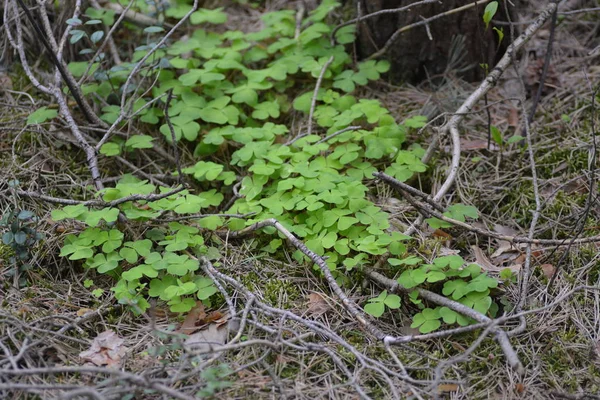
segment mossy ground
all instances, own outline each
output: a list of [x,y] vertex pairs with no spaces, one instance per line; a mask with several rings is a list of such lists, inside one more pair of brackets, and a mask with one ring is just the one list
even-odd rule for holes
[[[64,234],[79,229],[77,225],[58,226],[47,218],[52,205],[15,197],[8,191],[2,194],[2,212],[14,207],[34,210],[42,219],[40,226],[47,238],[36,252],[35,268],[27,272],[28,287],[14,289],[12,280],[0,277],[0,335],[19,331],[9,350],[16,354],[27,335],[44,342],[45,360],[27,359],[28,366],[80,365],[79,355],[99,333],[109,329],[119,330],[131,352],[125,363],[127,370],[140,374],[150,366],[173,367],[182,357],[181,343],[171,336],[152,333],[154,327],[165,331],[181,322],[182,317],[170,314],[159,303],[153,320],[134,317],[125,307],[117,306],[109,290],[112,284],[110,277],[101,277],[57,256]],[[598,334],[600,301],[595,293],[587,290],[570,297],[554,307],[527,317],[527,330],[510,338],[527,372],[521,377],[507,367],[500,347],[489,338],[464,362],[450,365],[444,378],[458,382],[457,391],[441,394],[453,399],[518,398],[552,398],[551,392],[599,394],[600,390],[600,348]],[[588,162],[592,111],[579,112],[579,107],[589,107],[590,100],[556,101],[569,96],[559,89],[543,100],[534,127],[536,135],[533,146],[543,208],[535,237],[571,239],[588,197]],[[226,261],[218,269],[237,278],[265,304],[294,312],[331,328],[359,352],[388,366],[394,362],[385,348],[350,319],[319,274],[311,266],[294,263],[286,250],[266,258],[258,250],[272,239],[267,235],[228,245]],[[465,152],[452,201],[476,205],[483,216],[481,223],[492,229],[494,224],[510,227],[526,234],[532,221],[535,199],[528,152],[516,144],[505,147],[506,154],[485,150]],[[233,383],[218,395],[224,398],[269,398],[283,393],[300,398],[326,397],[329,389],[336,398],[355,398],[352,386],[340,385],[339,370],[326,353],[299,351],[292,347],[265,355],[264,349],[246,347],[224,354],[219,362],[232,365],[253,365],[225,378]],[[46,130],[23,126],[29,110],[0,109],[0,123],[9,128],[3,137],[0,159],[3,180],[19,178],[25,190],[43,190],[51,196],[84,199],[91,195],[87,185],[71,181],[86,182],[88,174],[83,154],[67,146],[58,146]],[[579,285],[599,286],[600,270],[596,244],[573,247],[560,266],[560,275],[552,287],[539,266],[544,263],[555,264],[563,258],[564,246],[553,253],[551,248],[542,248],[534,260],[529,295],[529,309],[550,304],[561,293]],[[478,338],[479,332],[413,343],[392,350],[414,380],[430,380],[439,361],[459,356]],[[490,255],[498,244],[460,229],[448,229],[448,237],[433,240],[424,226],[419,237],[408,249],[428,259],[442,251],[455,250],[470,258],[470,245],[476,243]],[[407,299],[400,310],[387,312],[377,323],[390,334],[410,332],[410,317],[418,310]],[[293,324],[291,328],[308,335],[306,341],[332,350],[348,369],[357,369],[357,357],[346,348],[312,333],[303,326]],[[381,289],[362,279],[360,271],[351,272],[344,288],[354,302],[361,305]],[[442,151],[416,185],[428,192],[442,181],[450,157]],[[389,398],[390,394],[381,377],[368,370],[357,378],[372,398]],[[407,113],[425,109],[425,103],[405,101],[407,89],[383,89],[375,94],[391,101],[402,95],[404,107],[395,117],[401,121]],[[402,225],[414,220],[416,214],[400,199],[387,208]],[[330,307],[322,315],[310,315],[308,294],[321,293]],[[97,310],[97,316],[62,335],[55,335],[56,330],[77,318],[88,310]],[[486,138],[485,121],[476,115],[466,128],[465,137]],[[37,96],[20,68],[11,72],[14,88]],[[508,284],[496,296],[512,306],[519,300],[519,286]],[[598,235],[600,223],[595,207],[584,225],[583,236]],[[4,275],[10,267],[11,248],[0,244],[0,269]],[[285,320],[262,317],[256,320],[277,331]],[[378,204],[389,205],[392,190],[376,190]],[[97,298],[82,283],[91,277],[95,288],[104,288],[104,294]],[[245,339],[261,338],[258,329],[249,328]],[[566,75],[575,67],[568,60],[560,68]],[[223,297],[212,302],[215,309],[226,305]],[[158,348],[160,356],[148,357],[151,348]],[[577,116],[569,122],[560,119],[563,114]],[[81,384],[75,377],[56,380]],[[102,170],[107,173],[115,166],[104,163]],[[557,125],[560,129],[544,128],[545,123]],[[238,293],[236,299],[243,306],[243,297]],[[391,278],[398,271],[385,270]],[[580,88],[580,97],[590,97]],[[426,145],[427,139],[415,138]],[[282,338],[290,332],[282,330]]]

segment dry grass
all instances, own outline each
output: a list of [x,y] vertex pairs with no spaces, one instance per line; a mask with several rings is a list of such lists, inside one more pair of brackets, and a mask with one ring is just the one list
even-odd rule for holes
[[[152,316],[135,317],[114,301],[110,278],[94,276],[95,286],[106,290],[97,298],[82,284],[90,272],[57,256],[65,234],[79,229],[78,225],[53,223],[49,218],[51,205],[15,197],[7,187],[8,180],[19,179],[24,190],[43,190],[62,198],[91,199],[85,159],[61,131],[61,126],[25,127],[26,116],[35,109],[23,94],[0,97],[0,213],[15,208],[33,210],[41,219],[38,229],[45,233],[45,240],[33,250],[33,268],[25,273],[29,286],[20,288],[9,274],[10,248],[0,245],[0,394],[15,378],[2,373],[15,359],[17,370],[82,365],[79,353],[88,349],[96,335],[107,330],[118,332],[128,350],[121,371],[152,381],[163,382],[188,395],[205,387],[212,380],[199,375],[209,364],[207,356],[199,357],[182,348],[182,338],[169,332],[182,321],[158,304]],[[255,324],[245,327],[245,340],[272,339],[274,331],[284,345],[275,350],[264,344],[237,348],[215,355],[216,364],[227,364],[232,371],[223,379],[232,383],[217,395],[224,398],[354,399],[357,386],[363,388],[374,398],[391,398],[390,384],[406,397],[412,386],[397,376],[383,377],[373,368],[361,368],[354,354],[324,334],[336,333],[368,360],[375,360],[386,366],[395,365],[383,345],[364,333],[355,321],[350,320],[339,302],[309,266],[296,264],[287,252],[265,259],[250,240],[227,243],[218,271],[236,278],[263,303],[321,324],[323,333],[284,316],[255,309]],[[459,391],[442,394],[451,399],[561,398],[560,394],[600,394],[600,294],[585,290],[547,310],[527,316],[527,330],[512,336],[512,342],[527,370],[522,378],[506,367],[500,349],[492,340],[486,340],[467,362],[450,366],[444,377],[451,383],[459,382]],[[552,72],[558,81],[557,88],[544,95],[532,126],[543,207],[535,237],[571,238],[585,204],[589,177],[585,170],[591,141],[592,118],[598,118],[591,106],[591,86],[598,82],[600,71],[587,53],[597,45],[594,21],[572,18],[559,25]],[[476,205],[482,213],[482,222],[489,227],[500,225],[526,233],[534,206],[529,161],[524,150],[514,143],[500,150],[466,149],[454,193],[447,201]],[[528,308],[542,307],[578,285],[600,286],[600,261],[596,244],[572,248],[561,266],[560,276],[552,287],[538,265],[558,263],[564,249],[539,249],[530,283]],[[441,85],[399,88],[382,84],[366,94],[380,98],[400,120],[412,114],[452,112],[474,88],[449,74]],[[107,399],[133,394],[135,398],[154,399],[169,397],[152,387],[132,380],[129,375],[31,374],[17,379],[22,385],[44,385],[37,395],[15,389],[3,392],[12,398],[58,398],[60,385],[97,387]],[[428,382],[438,361],[461,354],[478,337],[473,333],[393,349],[413,379]],[[509,137],[515,132],[510,120],[513,104],[504,100],[510,90],[502,85],[489,95],[491,122]],[[415,215],[404,202],[392,199],[389,187],[376,185],[377,200],[401,223],[410,223]],[[454,228],[451,246],[472,260],[469,245],[477,243],[489,255],[498,244]],[[449,157],[442,151],[418,183],[428,193],[442,182]],[[407,306],[376,323],[388,333],[409,333],[411,308]],[[482,107],[463,128],[464,141],[487,141],[487,116]],[[381,290],[367,281],[344,289],[358,305]],[[240,7],[244,14],[234,14],[230,24],[242,23],[251,31],[258,22],[256,12]],[[512,305],[519,300],[519,286],[513,283],[496,294]],[[308,295],[318,293],[327,305],[325,313],[311,313]],[[597,202],[592,210],[585,235],[597,233],[599,224]],[[415,236],[432,252],[447,244],[433,244],[425,228]],[[35,94],[19,74],[12,76],[14,89]],[[231,297],[240,311],[248,304],[249,299],[237,290]],[[427,144],[427,137],[416,135],[409,140]],[[344,374],[343,365],[351,368],[353,380]],[[545,42],[531,44],[534,49],[544,48]],[[298,343],[286,340],[301,337]],[[107,163],[100,168],[115,168]]]

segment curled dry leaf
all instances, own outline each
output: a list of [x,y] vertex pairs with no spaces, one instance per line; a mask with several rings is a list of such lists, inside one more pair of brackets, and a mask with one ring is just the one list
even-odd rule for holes
[[516,107],[512,106],[514,107],[510,107],[508,116],[507,121],[510,127],[517,128],[519,124],[519,113]]
[[[499,257],[505,253],[510,252],[514,252],[519,251],[514,245],[507,241],[502,240],[498,240],[498,247],[496,251],[491,255],[491,258],[495,258]],[[502,235],[509,236],[518,236],[519,232],[509,227],[503,226],[495,223],[494,228],[494,232]]]
[[211,323],[200,331],[189,335],[184,344],[185,348],[195,351],[206,352],[219,347],[226,343],[229,333],[229,325],[227,324],[218,325],[217,323]]
[[[488,149],[488,139],[476,139],[474,140],[461,140],[461,149],[466,151],[473,150],[481,150]],[[489,145],[489,151],[498,151],[499,147],[495,144],[490,142]]]
[[498,272],[504,269],[500,266],[494,265],[484,253],[482,249],[475,245],[472,245],[471,248],[473,251],[475,258],[475,263],[479,265],[483,270],[490,272]]
[[197,301],[196,306],[189,311],[184,320],[181,326],[176,332],[184,334],[189,335],[199,329],[196,323],[200,322],[206,318],[206,314],[204,305],[201,301]]
[[94,340],[89,350],[80,353],[80,357],[86,362],[89,362],[97,366],[118,366],[127,349],[123,344],[124,340],[118,336],[113,330],[108,330],[98,335]]
[[519,394],[523,394],[525,391],[525,386],[521,383],[517,383],[515,386],[515,391]]
[[439,386],[438,384],[437,390],[439,394],[453,392],[458,391],[459,387],[457,384],[440,384]]
[[307,312],[309,315],[317,317],[325,313],[330,309],[329,305],[321,294],[314,292],[308,295],[308,305]]
[[554,265],[550,264],[541,264],[540,267],[544,275],[545,276],[549,279],[551,279],[555,273],[556,272],[556,268]]
[[490,260],[485,254],[482,249],[475,245],[471,246],[475,257],[475,263],[479,265],[484,271],[490,272],[497,273],[507,268],[514,272],[518,272],[522,265],[522,262],[513,262],[509,265],[504,265],[502,261],[499,259]]
[[442,256],[459,255],[461,250],[451,249],[447,247],[441,247],[438,253],[438,256]]
[[440,229],[437,229],[432,233],[432,237],[449,241],[453,239],[452,235],[451,235],[444,231]]
[[90,312],[94,311],[94,310],[87,308],[82,308],[78,310],[76,314],[78,316],[76,317],[81,317]]

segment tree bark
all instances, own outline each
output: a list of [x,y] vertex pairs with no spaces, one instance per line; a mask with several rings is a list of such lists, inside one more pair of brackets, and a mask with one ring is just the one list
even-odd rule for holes
[[[504,27],[505,38],[499,44],[498,35],[492,28],[494,22],[486,29],[483,19],[485,4],[480,4],[466,10],[442,17],[423,26],[413,28],[401,34],[383,56],[391,61],[390,77],[397,82],[403,81],[415,84],[428,79],[434,79],[452,71],[466,80],[473,81],[482,79],[485,75],[485,63],[491,70],[496,61],[500,59],[510,39],[509,27]],[[365,58],[382,48],[396,30],[453,9],[474,3],[468,0],[444,0],[444,1],[416,7],[404,12],[383,15],[358,23],[358,50],[360,58]],[[392,9],[410,5],[415,0],[355,0],[360,3],[362,15],[385,9]],[[499,6],[493,21],[508,21],[502,1]]]

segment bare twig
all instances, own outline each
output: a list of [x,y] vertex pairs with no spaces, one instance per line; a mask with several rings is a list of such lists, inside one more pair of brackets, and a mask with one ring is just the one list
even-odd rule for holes
[[[27,18],[32,25],[38,37],[46,49],[52,61],[70,90],[75,100],[88,121],[91,123],[103,126],[104,124],[92,110],[90,106],[85,101],[79,87],[73,77],[64,66],[62,60],[61,61],[48,41],[48,38],[53,36],[47,36],[40,28],[27,7],[23,2],[23,0],[16,0],[17,2],[23,10]],[[42,18],[43,22],[49,23],[47,18]],[[20,21],[15,22],[20,25]]]
[[80,201],[78,200],[58,198],[37,193],[20,190],[15,190],[18,195],[34,198],[57,204],[70,205],[77,205],[81,204],[85,206],[108,207],[113,207],[131,201],[144,201],[151,202],[161,200],[186,189],[183,185],[168,192],[160,194],[151,194],[147,195],[135,194],[108,202],[97,200]]
[[349,131],[353,131],[358,130],[363,128],[360,126],[350,126],[348,127],[335,132],[316,142],[316,144],[318,144],[326,142],[339,135]]
[[381,15],[390,14],[394,14],[406,11],[410,11],[411,8],[423,5],[431,4],[439,1],[437,0],[421,0],[405,6],[393,9],[386,9],[355,18],[340,24],[334,28],[330,35],[330,39],[332,42],[335,41],[335,34],[343,27],[364,21]]
[[[484,229],[472,226],[465,222],[460,221],[447,217],[437,210],[441,206],[434,202],[429,196],[412,187],[411,194],[424,198],[427,203],[432,205],[429,207],[421,202],[415,201],[415,205],[428,216],[432,216],[443,221],[468,230],[474,233],[488,237],[513,243],[527,243],[545,245],[556,245],[563,246],[570,239],[537,239],[526,237],[505,235]],[[377,172],[373,175],[383,180],[394,188],[400,190],[406,190],[405,185],[390,176],[380,172]],[[580,244],[600,242],[600,235],[572,240],[573,244]],[[430,208],[434,206],[436,209]]]
[[470,3],[463,6],[452,9],[429,18],[424,19],[420,21],[403,27],[394,32],[386,42],[382,48],[376,52],[370,55],[367,59],[370,60],[378,58],[385,54],[401,34],[416,27],[426,25],[435,20],[464,11],[482,4],[489,2],[491,0],[480,0],[473,3]]
[[[447,178],[433,198],[434,201],[440,201],[453,184],[460,165],[460,136],[458,128],[464,117],[464,114],[470,112],[478,101],[495,86],[501,76],[508,67],[512,64],[515,54],[524,46],[552,15],[558,6],[555,2],[551,2],[538,17],[508,48],[505,54],[495,67],[480,85],[465,101],[457,111],[456,113],[442,129],[443,134],[449,132],[452,139],[452,160]],[[439,135],[434,138],[434,141],[439,141]]]
[[307,124],[308,124],[306,132],[287,142],[286,145],[290,145],[302,138],[308,136],[312,134],[313,116],[315,111],[318,94],[325,74],[328,68],[334,60],[334,56],[331,56],[325,63],[322,68],[316,83],[311,102]]
[[[236,236],[241,236],[263,228],[269,226],[275,227],[281,233],[298,249],[304,253],[313,262],[319,267],[330,287],[342,302],[346,310],[366,329],[377,338],[385,343],[394,344],[407,342],[405,338],[387,335],[367,320],[363,313],[346,295],[337,283],[325,261],[309,249],[288,230],[275,219],[268,219],[254,224],[242,230],[231,233]],[[489,318],[473,309],[457,302],[424,289],[418,287],[419,296],[438,305],[445,306],[461,314],[481,322],[490,322]],[[505,332],[496,328],[495,332],[497,341],[502,348],[511,367],[521,374],[523,368]],[[399,291],[403,293],[408,293],[414,290],[402,287],[397,283],[370,269],[365,269],[365,273],[373,280],[388,287],[392,291]]]
[[164,109],[165,119],[170,130],[173,149],[175,156],[176,166],[178,173],[178,177],[179,183],[183,184],[184,177],[181,169],[179,151],[178,149],[176,136],[174,128],[169,115],[169,108],[173,95],[173,89],[169,89],[167,93],[167,98]]

